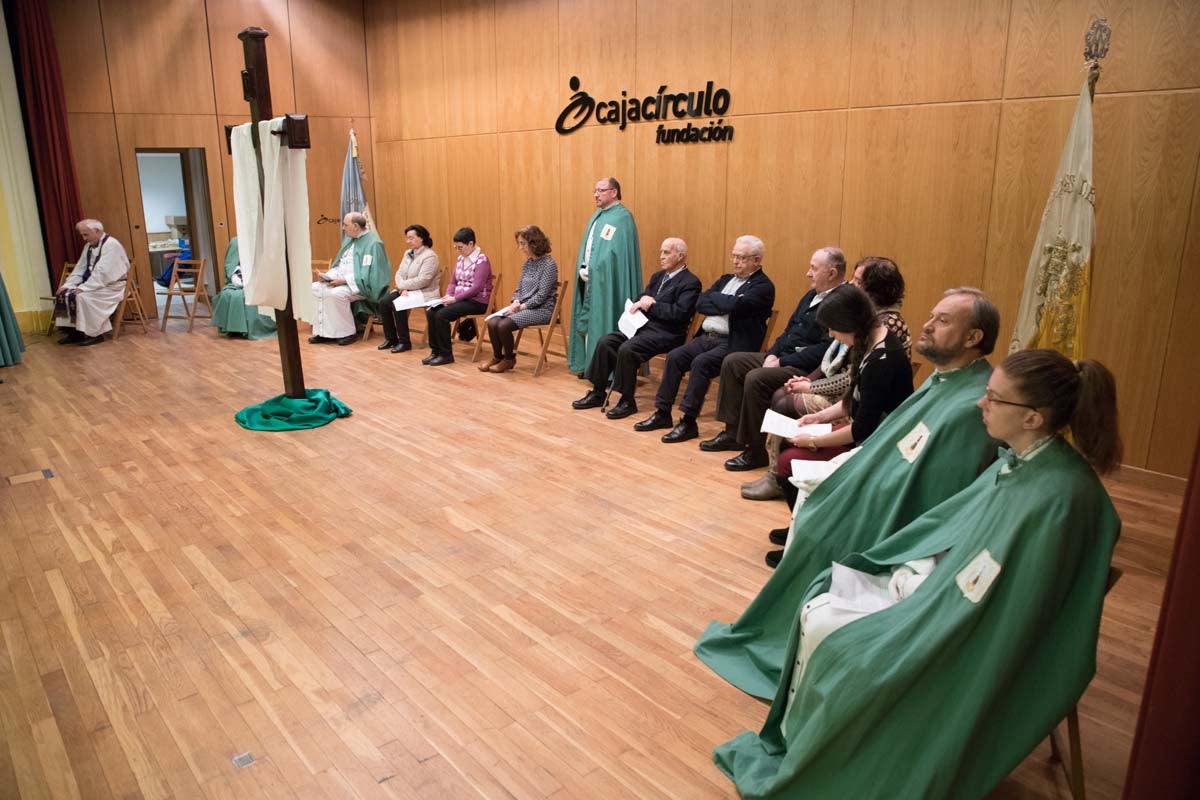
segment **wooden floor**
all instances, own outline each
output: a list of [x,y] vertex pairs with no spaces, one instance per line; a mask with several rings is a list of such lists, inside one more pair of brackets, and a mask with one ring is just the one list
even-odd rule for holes
[[[765,707],[719,680],[690,653],[695,637],[711,619],[734,619],[768,576],[761,562],[767,529],[786,524],[785,505],[740,500],[736,475],[691,443],[669,447],[621,422],[569,408],[585,388],[558,359],[536,380],[528,357],[506,376],[477,373],[463,345],[453,367],[422,368],[422,352],[394,355],[375,351],[379,338],[347,348],[302,345],[308,386],[330,388],[355,413],[318,430],[281,434],[246,432],[233,422],[234,411],[281,392],[276,343],[220,340],[205,322],[189,335],[174,321],[166,334],[132,332],[95,348],[61,347],[35,336],[21,366],[0,370],[0,582],[0,797],[720,798],[736,794],[711,763],[711,747],[763,722]],[[1122,783],[1180,499],[1117,482],[1111,488],[1126,526],[1116,556],[1126,575],[1107,599],[1096,678],[1081,705],[1089,797],[1116,798]],[[1042,745],[996,792],[994,797],[1064,797],[1066,785]],[[710,402],[701,432],[715,432]],[[248,752],[254,763],[239,769],[233,759]]]

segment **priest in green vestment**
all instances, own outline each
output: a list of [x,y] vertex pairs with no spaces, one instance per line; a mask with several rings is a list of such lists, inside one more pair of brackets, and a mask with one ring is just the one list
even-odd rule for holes
[[0,367],[13,365],[21,363],[25,346],[19,327],[17,319],[9,298],[2,275],[0,275]]
[[576,263],[578,279],[575,284],[568,342],[568,365],[571,372],[580,373],[586,370],[600,338],[616,329],[626,301],[636,299],[642,293],[643,281],[637,228],[631,213],[621,204],[621,188],[615,178],[604,178],[597,181],[593,195],[597,209],[584,228]]
[[787,550],[763,589],[734,623],[711,622],[694,647],[697,656],[728,682],[756,697],[768,699],[775,695],[794,616],[810,583],[829,563],[848,554],[866,550],[971,483],[994,456],[995,444],[984,428],[976,402],[984,390],[992,367],[982,358],[992,352],[999,330],[999,312],[979,289],[950,289],[934,308],[918,339],[916,351],[935,365],[936,371],[879,426],[858,452],[819,485],[797,511],[792,522]]
[[309,343],[333,342],[347,346],[355,341],[356,329],[354,315],[366,316],[377,312],[379,302],[387,288],[391,275],[390,261],[383,242],[376,233],[367,229],[368,221],[360,212],[350,212],[342,219],[345,237],[329,271],[321,274],[312,285],[315,305],[312,336]]
[[213,301],[213,323],[221,334],[238,335],[253,340],[271,337],[277,333],[274,319],[258,312],[257,307],[248,307],[245,302],[244,282],[240,267],[238,240],[235,236],[230,241],[225,254],[224,265],[225,284]]
[[[996,370],[981,401],[988,430],[1011,447],[967,488],[864,552],[846,556],[818,576],[804,593],[805,604],[793,622],[782,679],[760,734],[746,732],[714,750],[714,759],[745,798],[983,798],[1037,746],[1080,698],[1094,674],[1101,610],[1120,521],[1097,474],[1112,468],[1120,455],[1113,377],[1097,362],[1073,362],[1050,350],[1015,353]],[[1068,419],[1082,454],[1058,435]],[[917,581],[910,566],[921,560],[936,565]],[[1082,413],[1075,408],[1081,394],[1101,398]],[[1038,385],[1033,393],[1016,378],[1022,371]]]

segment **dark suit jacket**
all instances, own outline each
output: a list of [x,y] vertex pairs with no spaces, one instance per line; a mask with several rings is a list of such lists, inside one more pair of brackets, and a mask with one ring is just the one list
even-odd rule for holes
[[776,340],[767,353],[778,356],[781,365],[797,368],[807,374],[820,365],[822,357],[832,340],[827,330],[818,325],[816,319],[820,305],[813,306],[812,302],[818,292],[814,289],[804,295],[788,322],[786,329]]
[[684,341],[695,310],[702,287],[700,280],[686,267],[662,286],[667,273],[661,269],[654,274],[642,295],[653,297],[655,302],[646,313],[648,321],[635,335],[639,339],[649,336],[668,338],[675,342],[671,346],[676,346]]
[[760,268],[749,277],[735,293],[730,295],[723,294],[722,290],[734,276],[727,274],[718,279],[709,290],[700,295],[696,308],[697,312],[710,316],[728,315],[730,326],[729,352],[757,352],[762,345],[775,297],[775,286]]

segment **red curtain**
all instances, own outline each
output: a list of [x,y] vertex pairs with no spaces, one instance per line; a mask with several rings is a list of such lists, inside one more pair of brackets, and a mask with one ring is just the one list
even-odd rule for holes
[[1166,585],[1123,794],[1128,800],[1147,798],[1170,800],[1200,797],[1200,636],[1197,632],[1196,619],[1200,609],[1200,485],[1200,449],[1199,445],[1194,453],[1191,473],[1175,540],[1173,556]]
[[75,261],[80,245],[74,226],[83,216],[77,179],[71,150],[67,113],[55,40],[46,0],[20,0],[6,5],[13,33],[15,64],[18,73],[40,212],[52,286],[57,286],[64,261]]

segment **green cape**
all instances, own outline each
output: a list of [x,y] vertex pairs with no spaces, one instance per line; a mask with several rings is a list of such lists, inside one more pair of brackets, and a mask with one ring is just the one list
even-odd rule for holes
[[243,287],[237,286],[230,282],[234,271],[240,264],[239,246],[237,236],[230,240],[225,256],[224,265],[225,284],[213,300],[213,323],[221,334],[237,333],[246,335],[250,339],[262,339],[277,335],[274,319],[246,306]]
[[[586,296],[583,288],[584,282],[576,279],[568,342],[568,365],[571,372],[579,373],[586,369],[601,337],[615,330],[627,299],[637,299],[642,291],[643,283],[637,227],[630,212],[618,202],[606,209],[596,211],[585,225],[575,265],[576,276],[583,261],[589,230],[597,219],[589,265]],[[616,229],[610,239],[604,239],[601,235],[605,225],[611,225]]]
[[[863,448],[818,487],[796,513],[792,523],[791,540],[783,559],[756,598],[733,624],[712,622],[695,645],[696,655],[722,677],[745,692],[764,699],[774,697],[784,663],[784,652],[794,615],[811,580],[831,562],[851,553],[866,550],[969,484],[992,459],[996,443],[989,438],[975,403],[984,392],[992,367],[981,358],[968,366],[945,374],[935,373],[889,416],[865,442]],[[897,444],[920,423],[930,430],[926,445],[911,464],[901,456]]]
[[[348,247],[353,247],[354,279],[364,299],[355,302],[352,307],[356,315],[361,316],[377,314],[379,301],[387,289],[391,276],[391,265],[383,242],[374,231],[368,231],[356,238],[345,237],[331,264],[336,267]],[[370,264],[363,265],[365,255],[370,255]]]
[[[787,741],[780,732],[797,644],[796,617],[784,662],[789,665],[760,735],[747,732],[714,750],[714,759],[746,798],[982,798],[1040,742],[1081,696],[1094,673],[1101,610],[1109,566],[1120,522],[1098,477],[1069,444],[1057,438],[1033,459],[1001,475],[1002,458],[969,487],[867,552],[842,559],[847,566],[877,575],[895,564],[949,550],[930,576],[908,599],[835,630],[813,652],[787,718]],[[985,548],[1001,568],[978,602],[969,601],[955,579]],[[828,589],[830,570],[826,569],[805,594],[806,600]]]
[[14,311],[11,304],[2,276],[0,276],[0,366],[6,366],[18,364],[22,361],[25,346]]

